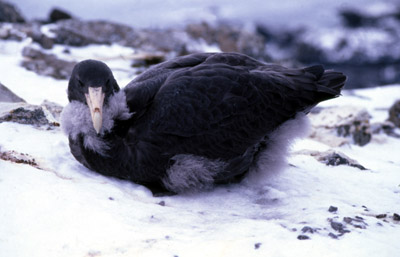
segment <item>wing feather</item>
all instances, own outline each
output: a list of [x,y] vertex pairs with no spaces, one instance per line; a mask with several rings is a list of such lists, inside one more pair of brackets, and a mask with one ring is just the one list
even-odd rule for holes
[[132,111],[138,111],[146,116],[147,129],[154,135],[163,136],[173,136],[186,138],[181,150],[183,152],[192,151],[192,154],[209,155],[214,157],[227,155],[232,156],[243,153],[250,147],[258,143],[263,137],[271,132],[284,122],[294,117],[299,112],[307,112],[320,101],[332,98],[339,94],[344,82],[343,75],[336,73],[324,73],[322,66],[315,66],[304,69],[287,69],[281,66],[265,64],[243,55],[235,54],[200,54],[180,58],[156,66],[129,84],[125,90],[127,94],[128,104]]

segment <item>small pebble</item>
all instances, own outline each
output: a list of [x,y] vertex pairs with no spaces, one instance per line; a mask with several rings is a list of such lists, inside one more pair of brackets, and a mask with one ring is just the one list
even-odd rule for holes
[[330,206],[328,210],[330,212],[336,212],[338,209],[338,207],[332,206]]
[[331,223],[331,227],[335,230],[341,232],[339,231],[343,230],[343,224],[341,223],[332,221]]
[[161,206],[165,206],[165,201],[160,201],[158,204]]
[[332,233],[330,233],[327,235],[334,239],[338,239],[338,236]]
[[256,243],[254,246],[256,250],[259,249],[262,244],[263,243]]
[[345,217],[344,216],[343,221],[347,223],[350,223],[354,220],[350,217]]
[[308,226],[303,227],[301,230],[303,233],[314,233],[315,230],[312,228]]
[[382,219],[387,217],[387,215],[385,214],[380,214],[375,216],[377,217],[375,218]]
[[305,235],[300,235],[296,238],[299,240],[307,240],[311,238]]

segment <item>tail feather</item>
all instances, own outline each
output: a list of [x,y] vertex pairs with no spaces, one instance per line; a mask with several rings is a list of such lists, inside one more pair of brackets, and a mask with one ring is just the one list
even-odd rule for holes
[[325,70],[322,65],[314,65],[316,66],[311,66],[304,69],[305,71],[313,74],[317,83],[317,92],[319,92],[328,99],[339,96],[347,78],[343,73],[330,70]]
[[340,96],[341,91],[346,81],[347,77],[343,73],[335,71],[329,70],[325,70],[322,65],[317,65],[309,67],[304,69],[307,73],[311,73],[314,76],[312,84],[314,86],[310,87],[312,93],[306,95],[313,103],[304,107],[304,112],[307,113],[317,104],[320,102],[334,98]]
[[316,75],[315,76],[318,81],[322,76],[323,75],[325,70],[322,65],[313,65],[315,66],[311,66],[303,69],[306,70],[304,71],[314,74],[312,75]]
[[343,88],[347,78],[343,73],[330,70],[326,70],[320,79],[318,80],[319,90],[324,91],[328,88],[334,96],[339,96],[342,88]]

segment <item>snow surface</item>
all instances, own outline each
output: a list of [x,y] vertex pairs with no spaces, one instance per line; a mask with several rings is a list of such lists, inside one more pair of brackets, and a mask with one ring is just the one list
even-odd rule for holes
[[[3,121],[0,125],[0,152],[14,151],[35,159],[41,169],[0,159],[0,256],[26,257],[59,256],[272,256],[400,256],[400,224],[392,219],[393,213],[400,213],[400,140],[384,135],[374,135],[372,142],[363,147],[348,145],[333,149],[344,153],[369,169],[364,171],[348,166],[326,166],[307,154],[302,154],[301,149],[324,151],[331,147],[308,138],[296,142],[289,157],[289,165],[282,171],[263,178],[257,183],[246,180],[239,184],[220,186],[205,192],[171,196],[153,197],[150,191],[143,186],[102,176],[88,170],[76,161],[70,153],[67,139],[58,127],[51,130]],[[31,42],[16,43],[0,41],[0,82],[32,104],[40,104],[45,98],[65,106],[67,102],[66,93],[67,82],[37,75],[19,66],[21,47]],[[382,87],[344,92],[342,97],[324,103],[320,106],[355,105],[366,107],[373,117],[373,121],[384,121],[387,117],[387,109],[400,95],[400,85]],[[120,85],[125,85],[133,76],[128,63],[122,58],[112,58],[107,62],[116,72]],[[334,240],[329,234],[340,234],[331,227],[331,221],[343,223],[348,232]],[[342,221],[346,217],[363,219],[358,228]],[[94,51],[92,46],[80,49],[79,59],[85,57]],[[117,54],[124,49],[117,46],[105,47],[104,52]],[[310,240],[299,240],[298,235],[307,235]],[[337,212],[328,212],[330,206],[338,207]],[[301,232],[304,227],[310,227],[314,232]],[[375,218],[380,214],[386,214],[388,218],[382,219]]]

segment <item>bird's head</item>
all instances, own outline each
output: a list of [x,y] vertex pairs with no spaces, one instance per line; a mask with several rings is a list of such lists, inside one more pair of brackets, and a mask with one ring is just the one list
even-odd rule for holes
[[107,103],[110,97],[115,93],[119,91],[119,87],[110,69],[105,63],[94,60],[86,60],[79,63],[74,67],[68,86],[68,97],[69,101],[78,101],[87,105],[90,110],[94,129],[99,133],[102,125],[103,105]]

